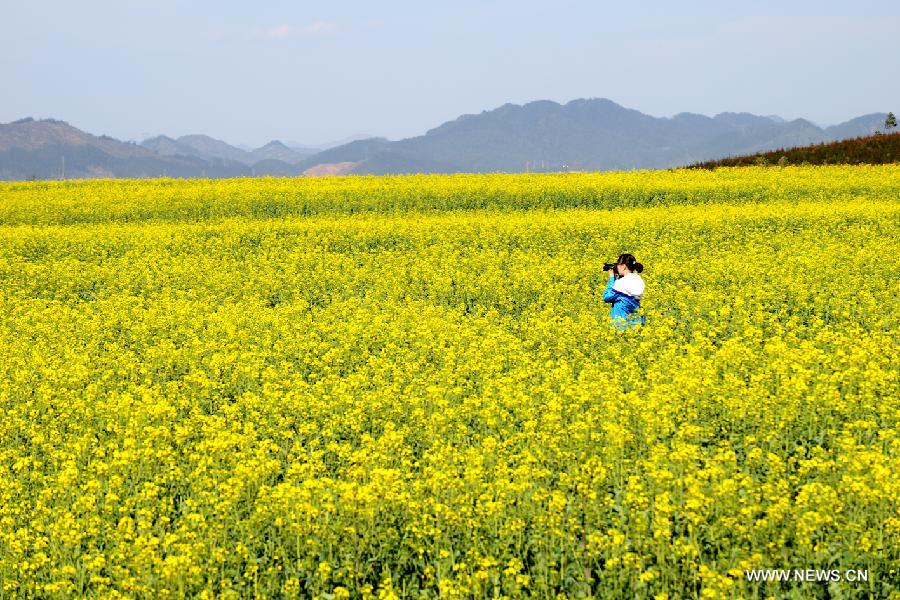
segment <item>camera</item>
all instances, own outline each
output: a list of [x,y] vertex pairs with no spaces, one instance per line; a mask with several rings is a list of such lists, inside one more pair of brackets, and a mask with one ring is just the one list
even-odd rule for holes
[[604,271],[608,271],[611,269],[615,269],[617,265],[617,263],[613,262],[615,263],[604,263],[603,270]]

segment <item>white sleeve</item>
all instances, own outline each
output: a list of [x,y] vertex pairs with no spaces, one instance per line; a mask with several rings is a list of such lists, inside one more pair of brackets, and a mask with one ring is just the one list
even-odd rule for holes
[[617,280],[613,286],[613,290],[638,299],[642,297],[645,289],[645,285],[642,279],[638,276],[633,274],[629,274]]

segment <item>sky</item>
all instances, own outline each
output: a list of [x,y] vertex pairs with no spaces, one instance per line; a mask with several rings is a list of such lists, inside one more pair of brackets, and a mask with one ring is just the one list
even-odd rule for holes
[[643,2],[491,0],[450,2],[259,0],[255,2],[153,0],[102,0],[92,1],[0,0],[0,124],[26,117],[62,119],[87,132],[137,141],[160,134],[176,137],[200,132],[235,144],[259,146],[273,139],[302,144],[322,144],[362,133],[395,140],[420,135],[446,121],[511,103],[551,100],[561,103],[580,98],[605,98],[659,118],[687,111],[711,116],[725,111],[808,119],[826,126],[872,112],[900,111],[900,3],[884,1],[766,1],[732,3],[717,1]]

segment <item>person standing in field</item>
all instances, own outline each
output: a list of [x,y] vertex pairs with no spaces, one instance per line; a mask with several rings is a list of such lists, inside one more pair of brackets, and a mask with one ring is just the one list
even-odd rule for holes
[[641,299],[644,293],[645,284],[639,273],[643,272],[643,265],[631,254],[621,254],[613,268],[609,269],[609,278],[607,286],[603,293],[603,301],[612,305],[610,317],[613,325],[621,329],[629,328],[639,324],[645,324],[645,318],[634,313],[640,308]]

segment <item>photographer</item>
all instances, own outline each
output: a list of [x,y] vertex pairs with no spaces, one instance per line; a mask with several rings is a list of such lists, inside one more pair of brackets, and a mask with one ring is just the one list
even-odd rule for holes
[[616,263],[606,263],[603,268],[609,272],[609,282],[603,294],[604,302],[612,304],[610,315],[613,325],[622,329],[645,323],[644,317],[634,314],[640,307],[640,302],[645,289],[645,284],[639,273],[643,272],[643,265],[637,261],[632,254],[621,254]]

